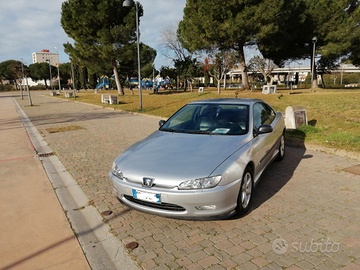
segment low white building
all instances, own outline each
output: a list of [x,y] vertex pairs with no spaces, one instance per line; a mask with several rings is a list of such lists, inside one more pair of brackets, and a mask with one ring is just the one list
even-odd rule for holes
[[[27,81],[29,86],[45,85],[45,81],[44,80],[34,81],[29,77],[28,76]],[[21,80],[20,78],[18,81],[17,79],[17,84],[24,86],[26,86],[26,79]]]

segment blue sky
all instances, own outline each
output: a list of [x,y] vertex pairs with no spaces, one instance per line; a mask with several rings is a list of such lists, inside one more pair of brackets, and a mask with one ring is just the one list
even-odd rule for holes
[[[24,59],[24,63],[28,65],[32,63],[31,53],[45,49],[55,52],[55,45],[59,48],[60,63],[68,62],[69,58],[63,51],[63,44],[71,40],[66,34],[60,25],[61,9],[62,0],[0,0],[0,62],[12,59],[17,60]],[[145,43],[158,51],[158,55],[156,61],[156,68],[158,69],[163,65],[171,65],[171,61],[163,57],[159,49],[161,32],[169,25],[177,24],[183,18],[183,10],[186,4],[186,0],[139,0],[144,8],[144,15],[140,20],[140,24],[141,42]]]

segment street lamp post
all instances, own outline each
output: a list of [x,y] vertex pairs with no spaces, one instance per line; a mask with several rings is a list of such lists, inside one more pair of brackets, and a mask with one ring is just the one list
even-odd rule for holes
[[[29,100],[29,105],[32,106],[33,106],[32,101],[32,100],[29,88],[27,77],[26,73],[25,75],[25,79],[27,92]],[[22,68],[23,79],[24,79],[24,75],[23,62],[23,58],[21,58]],[[21,99],[23,99],[23,94],[21,94]],[[25,90],[25,85],[24,88]]]
[[[22,72],[22,84],[23,85],[20,85],[21,97],[22,100],[23,98],[23,89],[24,87],[24,90],[25,89],[24,76],[23,59],[24,58],[20,58],[21,62]],[[23,87],[22,89],[22,87],[21,86],[23,86]]]
[[[57,63],[58,73],[58,78],[59,92],[61,92],[60,76],[59,67],[59,63]],[[58,48],[56,45],[54,48],[56,51],[58,55],[59,58]]]
[[312,39],[313,45],[313,53],[312,57],[311,72],[311,92],[313,92],[313,84],[315,69],[315,45],[317,41],[317,37],[313,37]]
[[50,59],[46,59],[47,62],[49,62],[50,78],[50,84],[51,90],[51,94],[53,94],[52,78],[51,66],[51,62],[50,64],[51,60]]
[[72,60],[71,61],[71,65],[72,77],[73,91],[74,99],[76,99],[76,94],[75,81],[74,68]]
[[[137,43],[137,48],[138,66],[138,84],[139,88],[140,104],[140,110],[142,110],[142,93],[141,74],[140,55],[140,46],[139,29],[138,6],[138,2],[135,1],[136,13],[136,25]],[[135,3],[129,0],[125,0],[123,3],[123,7],[133,7]]]

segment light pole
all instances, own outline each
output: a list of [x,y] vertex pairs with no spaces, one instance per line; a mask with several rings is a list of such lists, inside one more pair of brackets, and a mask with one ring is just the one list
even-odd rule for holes
[[24,88],[25,90],[24,75],[23,60],[23,58],[20,58],[21,62],[22,72],[22,82],[23,88],[21,87],[21,86],[20,84],[21,95],[21,99],[23,99],[23,89]]
[[[29,104],[31,107],[32,105],[33,107],[32,100],[29,88],[27,77],[26,73],[25,75],[25,79],[27,92],[29,100]],[[21,58],[22,67],[23,79],[24,77],[23,61],[23,58]],[[21,97],[23,100],[23,96],[21,93]],[[25,85],[24,88],[25,90]]]
[[313,53],[312,57],[311,70],[311,92],[313,92],[313,82],[314,78],[315,66],[315,45],[317,41],[317,37],[313,37],[312,39],[313,45]]
[[[59,63],[57,63],[58,73],[58,78],[59,92],[61,92],[60,76],[59,67]],[[59,58],[58,48],[56,45],[54,48],[56,51],[58,55]]]
[[74,68],[72,60],[70,59],[71,60],[71,64],[72,78],[73,87],[74,99],[76,99],[76,92],[75,83]]
[[51,90],[51,94],[53,94],[52,79],[51,64],[50,65],[51,60],[50,59],[46,59],[47,62],[49,62],[50,78],[50,84]]
[[[140,46],[139,29],[138,2],[135,1],[136,13],[136,25],[137,43],[137,48],[138,66],[138,84],[139,88],[140,104],[140,110],[142,110],[142,93],[141,74],[140,55]],[[123,7],[133,7],[135,3],[129,0],[125,0],[123,3]]]

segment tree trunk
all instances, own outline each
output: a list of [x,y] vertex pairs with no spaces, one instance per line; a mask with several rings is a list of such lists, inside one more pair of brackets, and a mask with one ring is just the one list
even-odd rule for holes
[[270,76],[270,83],[269,81],[268,85],[273,85],[274,81],[274,77],[272,76]]
[[221,80],[218,80],[217,83],[218,94],[222,93],[221,92]]
[[118,92],[120,95],[124,95],[125,93],[120,81],[117,68],[116,63],[114,60],[113,65],[113,70],[115,77],[116,84],[117,86]]
[[243,46],[239,46],[239,60],[241,73],[242,77],[242,81],[243,87],[245,90],[249,90],[250,88],[249,86],[248,75],[245,69],[246,69],[245,56]]
[[323,74],[321,74],[321,87],[323,88],[327,87],[325,85],[324,78]]

